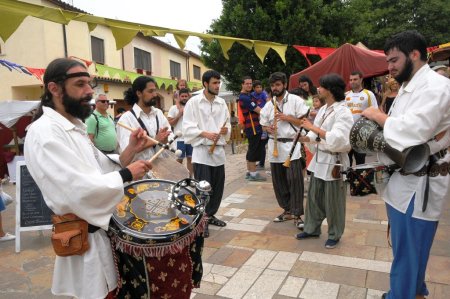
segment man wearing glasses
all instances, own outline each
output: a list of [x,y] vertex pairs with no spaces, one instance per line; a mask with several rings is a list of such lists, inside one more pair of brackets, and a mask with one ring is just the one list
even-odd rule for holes
[[91,140],[97,148],[101,151],[106,154],[110,154],[115,152],[117,144],[117,138],[114,121],[111,115],[107,111],[109,104],[109,102],[105,94],[99,94],[95,101],[96,106],[93,112],[86,121],[87,128],[87,132]]

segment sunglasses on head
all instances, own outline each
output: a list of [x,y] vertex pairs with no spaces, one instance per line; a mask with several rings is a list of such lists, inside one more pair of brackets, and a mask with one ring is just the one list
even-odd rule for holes
[[109,103],[109,100],[98,100],[97,102],[105,103]]

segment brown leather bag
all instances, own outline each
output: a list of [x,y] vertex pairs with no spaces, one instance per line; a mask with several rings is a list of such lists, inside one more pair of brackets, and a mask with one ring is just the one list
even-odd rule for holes
[[70,213],[69,214],[59,215],[52,215],[53,229],[51,238],[54,251],[59,256],[63,256],[82,255],[89,249],[88,236],[88,223],[74,214]]
[[[332,177],[336,179],[342,178],[341,177],[341,166],[339,165],[335,165],[332,170]],[[337,159],[336,164],[340,164],[340,161],[338,160]]]

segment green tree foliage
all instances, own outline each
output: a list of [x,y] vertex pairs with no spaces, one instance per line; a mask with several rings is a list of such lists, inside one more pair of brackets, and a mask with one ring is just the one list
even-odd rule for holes
[[[354,44],[360,41],[372,49],[382,49],[386,38],[397,32],[409,29],[415,29],[424,34],[430,45],[436,45],[450,41],[448,32],[450,9],[447,0],[398,0],[393,2],[384,0],[223,0],[223,11],[221,17],[213,22],[208,33],[259,40],[270,41],[291,45],[303,45],[323,47],[338,47],[346,42]],[[267,85],[267,79],[272,72],[279,71],[285,72],[288,76],[307,67],[307,61],[294,47],[288,47],[285,65],[274,51],[270,50],[262,63],[253,51],[240,44],[234,44],[228,52],[229,60],[224,58],[219,42],[202,42],[203,59],[207,66],[218,71],[228,79],[230,89],[237,92],[241,89],[240,79],[247,75],[260,80]],[[319,57],[309,57],[312,62],[319,60]]]

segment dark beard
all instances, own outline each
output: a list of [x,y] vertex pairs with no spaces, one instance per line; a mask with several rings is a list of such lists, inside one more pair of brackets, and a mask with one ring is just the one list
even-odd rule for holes
[[155,97],[152,98],[147,102],[144,101],[144,105],[147,107],[151,107],[156,106],[157,102],[157,98]]
[[272,91],[272,95],[277,97],[283,95],[285,93],[286,89],[284,87],[280,92],[276,91]]
[[66,112],[71,115],[82,120],[83,121],[92,113],[92,109],[90,105],[89,106],[89,102],[92,98],[92,96],[87,96],[83,98],[79,99],[74,98],[69,96],[64,89],[63,94],[63,96],[62,103],[64,107]]
[[209,88],[209,85],[208,88],[208,92],[213,95],[217,96],[219,94]]
[[413,70],[413,64],[410,58],[408,57],[407,57],[404,68],[401,73],[394,77],[399,84],[401,85],[404,81],[408,81],[411,79],[411,75]]

